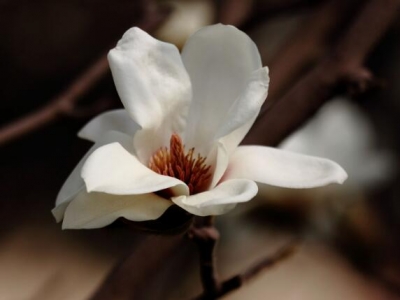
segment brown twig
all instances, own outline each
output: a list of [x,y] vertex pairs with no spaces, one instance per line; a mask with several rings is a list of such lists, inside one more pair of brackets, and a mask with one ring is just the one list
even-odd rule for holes
[[189,231],[188,236],[196,243],[199,253],[200,275],[203,288],[202,294],[194,298],[197,300],[210,300],[217,299],[238,288],[264,270],[283,260],[293,253],[298,243],[296,242],[291,242],[273,255],[264,258],[240,274],[236,275],[225,281],[221,282],[218,277],[216,264],[215,249],[220,236],[218,231],[214,225],[214,217],[212,216],[201,218],[196,218],[195,223]]
[[39,128],[53,121],[63,115],[71,113],[80,97],[92,87],[108,72],[108,63],[105,55],[103,56],[91,66],[81,75],[63,92],[50,101],[50,103],[36,111],[24,116],[0,129],[0,145],[2,145]]
[[[103,55],[77,78],[73,82],[69,87],[59,95],[52,99],[47,105],[0,128],[0,146],[5,144],[28,133],[38,129],[52,122],[62,116],[66,116],[73,115],[78,101],[84,95],[100,81],[109,71],[109,69],[106,55]],[[153,31],[165,18],[168,11],[164,9],[160,10],[152,8],[148,10],[141,21],[136,25],[146,31]]]
[[220,289],[220,286],[216,269],[215,250],[216,245],[219,238],[219,232],[213,225],[212,217],[205,217],[203,224],[199,227],[193,226],[189,233],[189,237],[196,243],[199,253],[200,274],[204,292],[204,299],[213,299]]
[[210,292],[205,289],[203,293],[192,299],[195,300],[205,300],[218,299],[239,288],[252,279],[260,273],[271,267],[284,260],[294,253],[298,246],[298,242],[290,242],[273,255],[265,257],[243,272],[232,277],[224,281],[218,285],[218,290],[214,294],[210,294]]
[[[331,53],[303,78],[282,98],[261,114],[243,143],[248,144],[276,145],[307,120],[328,100],[337,93],[337,89],[344,84],[357,89],[361,93],[373,79],[371,74],[363,65],[365,58],[387,30],[397,14],[400,6],[400,0],[371,0],[363,8],[349,30]],[[265,133],[265,128],[269,128],[267,135],[261,133]]]

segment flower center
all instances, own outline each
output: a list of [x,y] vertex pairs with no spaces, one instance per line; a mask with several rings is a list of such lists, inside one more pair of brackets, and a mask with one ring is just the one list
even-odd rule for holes
[[191,195],[204,191],[207,187],[211,175],[209,171],[211,167],[205,164],[206,157],[202,157],[200,154],[194,155],[195,148],[192,148],[186,151],[181,139],[178,134],[172,134],[170,140],[170,148],[162,147],[153,154],[149,161],[149,168],[160,174],[176,178],[186,183],[189,189]]

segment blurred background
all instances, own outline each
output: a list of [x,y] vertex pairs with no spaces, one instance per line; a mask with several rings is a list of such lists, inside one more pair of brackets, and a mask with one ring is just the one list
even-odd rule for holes
[[[250,35],[259,48],[264,64],[271,67],[271,84],[278,82],[271,91],[273,100],[278,98],[322,58],[345,32],[366,1],[288,0],[178,0],[168,1],[122,0],[116,1],[94,0],[0,0],[0,167],[0,300],[72,300],[89,299],[101,284],[115,264],[138,247],[149,235],[117,223],[107,228],[84,231],[62,231],[51,214],[57,193],[66,178],[90,146],[89,142],[77,138],[76,133],[91,117],[105,110],[121,107],[104,56],[126,30],[133,26],[140,26],[157,38],[182,47],[188,36],[200,27],[218,22],[235,25]],[[232,299],[400,299],[400,179],[399,174],[400,132],[400,23],[398,17],[367,59],[366,64],[380,80],[379,87],[357,97],[338,95],[322,107],[315,116],[281,143],[280,147],[294,151],[333,159],[345,168],[350,178],[344,185],[307,190],[289,191],[270,187],[261,189],[257,198],[216,220],[222,237],[218,249],[218,266],[222,278],[226,278],[244,269],[268,253],[272,254],[293,237],[300,237],[303,242],[295,254],[272,269],[266,271],[242,288],[225,298]],[[189,299],[200,291],[196,248],[186,242],[165,259],[153,273],[144,271],[139,264],[132,274],[144,273],[141,295],[134,299]],[[77,95],[75,104],[45,118],[45,122],[23,134],[3,134],[7,125],[51,103],[94,64],[97,76]],[[288,58],[295,57],[296,64],[287,66]]]

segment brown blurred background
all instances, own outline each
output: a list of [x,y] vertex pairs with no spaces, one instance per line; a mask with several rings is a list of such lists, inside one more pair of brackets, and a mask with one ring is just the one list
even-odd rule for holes
[[[223,235],[218,250],[218,267],[223,278],[244,269],[264,254],[273,253],[291,237],[301,237],[304,242],[296,254],[225,298],[239,299],[400,299],[400,204],[399,200],[400,106],[400,25],[398,17],[367,59],[367,65],[381,81],[378,87],[356,97],[341,95],[326,104],[306,125],[283,142],[282,148],[335,159],[349,172],[349,180],[345,185],[302,191],[289,191],[273,188],[262,189],[258,197],[218,220],[217,225]],[[126,29],[135,25],[149,26],[150,33],[160,39],[182,46],[188,35],[200,27],[217,22],[234,24],[250,35],[258,46],[265,65],[271,65],[271,81],[281,73],[280,55],[294,44],[300,49],[293,54],[309,56],[274,94],[276,98],[316,64],[344,33],[353,16],[359,11],[365,1],[295,1],[261,0],[245,1],[181,0],[170,1],[40,0],[0,0],[0,125],[4,126],[46,105],[111,48]],[[57,191],[91,143],[76,138],[77,131],[96,113],[121,106],[109,72],[107,73],[83,94],[71,112],[58,115],[38,129],[0,145],[0,299],[23,300],[73,300],[88,299],[115,264],[147,238],[145,234],[118,223],[107,228],[84,231],[62,231],[51,215]],[[186,243],[144,280],[143,293],[136,299],[188,299],[200,291],[195,248]],[[329,8],[335,29],[326,30],[314,52],[300,50],[311,43],[308,31],[312,22],[325,22],[328,17],[316,18]],[[144,272],[139,266],[133,273]],[[148,20],[156,20],[152,26],[148,25]]]

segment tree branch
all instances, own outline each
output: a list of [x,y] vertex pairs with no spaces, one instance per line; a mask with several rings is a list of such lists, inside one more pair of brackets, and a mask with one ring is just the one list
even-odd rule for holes
[[36,130],[60,117],[60,116],[71,113],[80,97],[97,83],[108,71],[108,63],[105,55],[100,58],[82,74],[63,92],[52,100],[48,104],[36,111],[24,116],[0,129],[0,146],[30,132]]
[[199,253],[200,275],[203,288],[203,293],[193,299],[196,300],[210,300],[217,299],[240,287],[245,283],[257,275],[262,271],[274,265],[280,261],[283,260],[293,253],[298,243],[294,241],[288,244],[272,256],[268,256],[262,259],[257,263],[250,267],[242,273],[236,275],[225,281],[221,282],[218,280],[215,252],[215,248],[220,236],[218,231],[214,225],[214,216],[207,216],[209,217],[197,218],[195,223],[190,230],[188,236],[196,243]]
[[326,0],[266,0],[218,0],[220,1],[215,1],[217,5],[217,19],[224,24],[231,24],[238,27],[246,27],[244,28],[252,27],[258,23],[274,17],[289,13],[297,12],[314,6]]
[[[366,4],[349,30],[331,53],[303,78],[282,98],[261,114],[243,144],[259,144],[275,146],[312,116],[328,100],[337,93],[339,87],[344,84],[348,85],[362,87],[368,86],[372,79],[370,72],[362,66],[367,55],[384,34],[397,14],[400,6],[400,0],[371,0]],[[268,135],[264,134],[266,128],[274,130],[268,130]]]
[[200,274],[204,292],[204,296],[203,299],[213,299],[220,289],[220,286],[216,269],[215,248],[218,240],[219,240],[219,233],[217,229],[213,226],[212,221],[212,217],[206,217],[202,219],[206,221],[199,227],[193,226],[189,233],[189,237],[195,242],[198,248],[199,254]]
[[294,253],[298,246],[298,242],[294,241],[289,243],[278,251],[274,255],[265,257],[243,272],[232,277],[224,281],[218,285],[219,289],[212,296],[206,289],[202,294],[192,299],[194,300],[207,300],[216,299],[220,298],[233,291],[239,288],[252,279],[260,273],[265,270],[272,267],[278,263],[284,260]]
[[[62,116],[66,116],[73,115],[77,103],[81,97],[97,84],[99,80],[103,78],[109,71],[108,61],[105,54],[94,63],[73,81],[71,85],[64,91],[53,99],[45,106],[27,115],[0,128],[0,146],[5,144],[28,133],[38,129],[52,122]],[[141,21],[136,25],[146,31],[151,31],[157,28],[167,15],[168,11],[164,10],[154,9],[151,5]]]
[[103,283],[95,293],[90,300],[123,300],[140,299],[141,295],[145,294],[147,289],[147,284],[148,279],[153,277],[160,265],[164,263],[182,242],[182,234],[178,235],[170,236],[169,235],[163,236],[152,235],[145,237],[141,244],[126,257],[112,270]]
[[262,109],[262,112],[266,110],[286,89],[292,85],[294,80],[298,78],[306,68],[311,66],[323,56],[330,45],[330,38],[344,25],[342,24],[358,5],[360,1],[335,0],[331,0],[321,4],[314,11],[313,10],[302,25],[296,30],[291,38],[281,48],[274,56],[268,65],[271,71],[272,78],[269,89],[268,100]]

